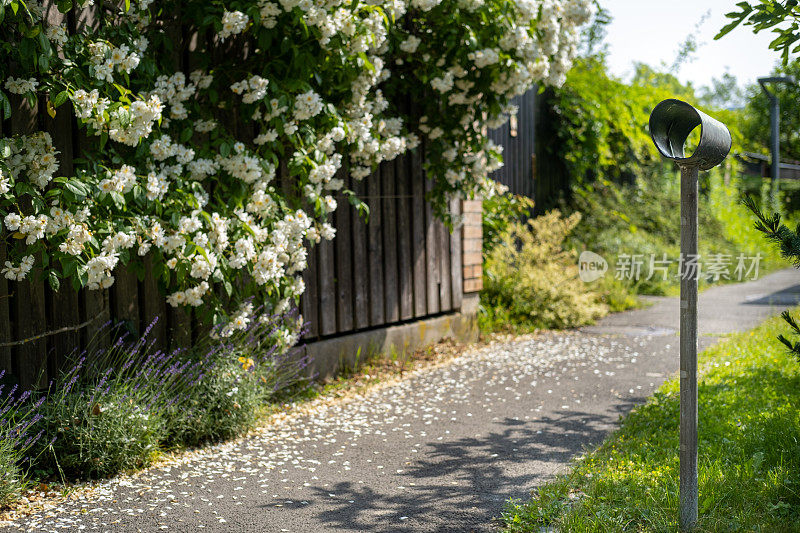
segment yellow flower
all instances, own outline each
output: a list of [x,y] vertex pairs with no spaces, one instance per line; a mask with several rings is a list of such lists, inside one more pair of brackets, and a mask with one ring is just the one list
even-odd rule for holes
[[242,365],[243,370],[248,371],[252,369],[255,365],[255,364],[252,358],[239,357],[238,360]]

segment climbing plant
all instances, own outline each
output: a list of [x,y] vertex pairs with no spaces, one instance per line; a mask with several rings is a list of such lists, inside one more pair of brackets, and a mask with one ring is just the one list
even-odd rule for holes
[[[590,16],[589,0],[415,0],[407,1],[319,0],[180,0],[60,0],[43,5],[31,0],[0,2],[0,109],[5,120],[34,107],[50,115],[73,113],[85,142],[70,174],[59,173],[60,155],[47,131],[26,132],[0,139],[0,213],[8,257],[1,273],[11,281],[40,276],[57,289],[63,281],[92,290],[111,287],[119,265],[139,266],[147,257],[170,305],[201,307],[225,322],[223,336],[248,325],[256,308],[265,315],[285,312],[305,290],[306,244],[335,237],[328,217],[337,207],[336,194],[364,208],[352,192],[344,189],[343,172],[361,181],[379,164],[425,143],[425,166],[433,184],[430,199],[441,216],[452,195],[472,196],[487,187],[487,174],[501,165],[501,150],[486,138],[486,128],[499,125],[516,111],[509,101],[538,81],[561,85],[575,55],[579,28]],[[281,342],[294,343],[299,326],[293,323],[280,332]]]

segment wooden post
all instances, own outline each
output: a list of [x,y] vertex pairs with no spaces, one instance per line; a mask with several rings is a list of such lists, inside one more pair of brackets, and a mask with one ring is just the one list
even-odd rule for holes
[[697,469],[698,451],[698,414],[697,359],[698,323],[697,307],[698,291],[698,272],[685,268],[686,261],[697,258],[698,246],[698,187],[699,167],[695,165],[681,167],[681,251],[685,271],[681,273],[680,306],[680,525],[682,531],[689,531],[694,528],[698,517],[698,473]]

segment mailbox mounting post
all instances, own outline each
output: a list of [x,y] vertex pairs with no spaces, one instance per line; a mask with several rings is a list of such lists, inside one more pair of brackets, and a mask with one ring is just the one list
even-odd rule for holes
[[[698,422],[697,356],[698,324],[697,304],[698,298],[698,270],[687,268],[687,264],[698,259],[698,189],[699,171],[712,169],[724,160],[731,148],[731,136],[725,125],[682,101],[670,99],[659,103],[651,114],[649,124],[651,136],[658,150],[663,156],[676,162],[681,170],[681,256],[680,317],[680,525],[681,531],[690,531],[695,527],[698,517],[698,476],[697,471],[698,449]],[[684,152],[684,145],[691,132],[700,126],[700,141],[693,154],[687,157]]]

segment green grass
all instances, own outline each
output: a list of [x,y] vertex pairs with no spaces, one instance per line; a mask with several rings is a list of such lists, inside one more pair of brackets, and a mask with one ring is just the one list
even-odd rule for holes
[[[700,354],[699,411],[699,473],[700,513],[698,531],[758,531],[769,532],[800,531],[800,364],[775,338],[787,328],[777,316],[751,331],[733,336]],[[536,490],[530,502],[509,501],[502,516],[506,532],[537,532],[549,526],[556,531],[606,532],[613,531],[677,531],[678,510],[678,451],[679,385],[675,379],[664,384],[646,403],[626,416],[620,429],[595,450],[576,460],[571,472]]]

